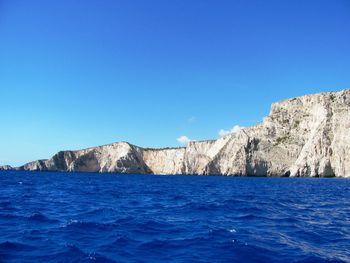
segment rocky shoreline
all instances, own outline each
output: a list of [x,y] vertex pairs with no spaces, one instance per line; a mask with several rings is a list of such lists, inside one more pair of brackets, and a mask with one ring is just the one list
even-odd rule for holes
[[269,115],[258,125],[242,129],[234,133],[229,134],[217,140],[199,141],[192,141],[185,147],[157,149],[142,148],[126,142],[119,142],[97,147],[74,151],[61,151],[48,160],[40,160],[28,163],[20,167],[1,166],[0,170],[59,171],[76,172],[101,172],[124,173],[159,174],[179,174],[241,176],[282,176],[305,177],[350,177],[350,89],[340,91],[308,95],[279,102],[273,104]]

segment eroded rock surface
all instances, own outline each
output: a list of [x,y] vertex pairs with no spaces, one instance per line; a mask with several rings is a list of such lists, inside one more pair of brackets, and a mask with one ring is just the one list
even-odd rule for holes
[[217,140],[191,142],[185,148],[146,149],[124,142],[75,151],[63,151],[58,153],[50,159],[31,162],[16,169],[27,170],[61,171],[96,172],[141,173],[168,174],[228,175],[277,176],[350,177],[350,89],[338,92],[322,93],[290,99],[272,105],[270,114],[261,124],[240,130]]
[[5,166],[0,166],[0,171],[5,171],[14,170],[12,169],[14,168],[9,165],[3,165]]

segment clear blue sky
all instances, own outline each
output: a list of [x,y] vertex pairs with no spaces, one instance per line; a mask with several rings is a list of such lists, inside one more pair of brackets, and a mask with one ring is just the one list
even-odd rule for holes
[[0,0],[0,111],[1,115],[0,138],[0,164],[20,165],[28,161],[49,157],[59,150],[76,149],[119,141],[128,141],[141,146],[151,147],[174,146],[178,145],[176,138],[182,135],[195,139],[217,138],[219,129],[231,129],[234,125],[249,126],[260,121],[268,114],[271,102],[308,93],[339,90],[350,87],[350,0],[187,0],[116,0],[94,1]]

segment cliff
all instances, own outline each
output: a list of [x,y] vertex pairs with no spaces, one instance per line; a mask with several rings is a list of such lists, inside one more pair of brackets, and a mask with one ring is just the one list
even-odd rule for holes
[[75,151],[61,151],[48,160],[40,160],[29,163],[16,169],[23,170],[96,172],[176,174],[275,176],[350,177],[350,89],[338,92],[320,93],[286,100],[272,105],[270,113],[261,124],[240,130],[217,140],[207,141],[193,141],[183,148],[146,149],[124,142]]
[[9,165],[3,165],[5,166],[0,166],[0,171],[1,171],[14,170],[12,169],[14,168]]

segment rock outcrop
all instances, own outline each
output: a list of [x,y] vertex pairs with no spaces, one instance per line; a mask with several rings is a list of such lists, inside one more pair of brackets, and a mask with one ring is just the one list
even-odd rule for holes
[[258,125],[240,130],[217,140],[205,141],[192,141],[184,148],[146,149],[124,142],[75,151],[61,151],[48,160],[40,160],[29,163],[16,169],[25,170],[55,171],[100,172],[131,173],[222,175],[281,176],[340,177],[350,177],[350,89],[338,92],[320,93],[286,100],[272,105],[270,114]]
[[3,165],[5,166],[0,166],[0,171],[5,171],[14,170],[12,169],[14,168],[9,165]]

